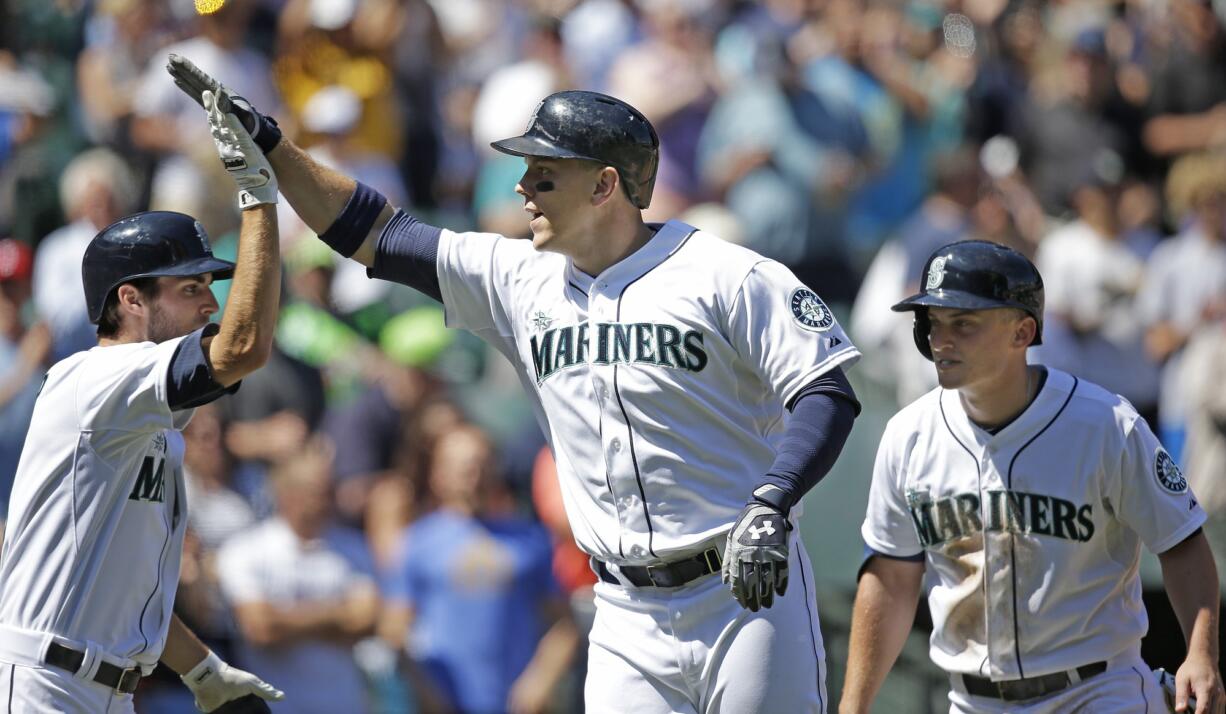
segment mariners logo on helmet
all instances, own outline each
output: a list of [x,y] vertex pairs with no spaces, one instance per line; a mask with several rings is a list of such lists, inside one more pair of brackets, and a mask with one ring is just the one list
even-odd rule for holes
[[819,331],[824,331],[830,329],[834,322],[833,314],[816,294],[807,288],[802,287],[795,290],[791,296],[790,303],[793,314],[796,320],[805,327]]
[[934,259],[930,265],[925,286],[925,290],[933,290],[941,286],[945,276],[945,267],[947,259],[944,255]]
[[1165,449],[1160,447],[1156,453],[1155,471],[1157,479],[1164,489],[1172,493],[1181,494],[1187,491],[1188,485],[1178,466]]

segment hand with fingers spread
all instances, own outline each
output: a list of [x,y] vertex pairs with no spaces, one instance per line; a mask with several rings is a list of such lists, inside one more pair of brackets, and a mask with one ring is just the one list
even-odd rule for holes
[[789,553],[788,534],[791,528],[786,516],[775,507],[752,500],[742,511],[728,537],[723,563],[722,578],[740,605],[754,612],[773,605],[775,595],[783,596],[787,590]]
[[239,189],[239,207],[244,210],[259,205],[277,203],[277,180],[266,157],[257,149],[250,135],[235,114],[223,110],[221,100],[208,90],[204,90],[202,97],[203,105],[207,111],[210,130],[220,157],[226,169],[234,179]]
[[166,67],[178,88],[204,107],[204,93],[209,92],[215,97],[222,111],[235,114],[260,150],[266,154],[272,151],[282,139],[282,133],[275,119],[259,112],[244,98],[232,93],[211,76],[201,70],[187,58],[171,53]]

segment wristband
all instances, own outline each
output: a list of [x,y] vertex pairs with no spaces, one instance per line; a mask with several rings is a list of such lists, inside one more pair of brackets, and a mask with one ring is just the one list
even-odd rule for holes
[[357,182],[356,187],[344,208],[328,229],[319,235],[320,239],[344,257],[349,258],[361,247],[379,214],[387,203],[387,199],[383,195],[361,182]]

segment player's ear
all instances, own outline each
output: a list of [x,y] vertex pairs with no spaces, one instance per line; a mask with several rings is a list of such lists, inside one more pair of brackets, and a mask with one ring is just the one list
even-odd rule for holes
[[148,298],[138,287],[129,283],[123,283],[116,290],[116,298],[120,314],[144,314],[148,306]]
[[620,189],[620,178],[616,169],[605,165],[595,177],[596,181],[592,193],[592,206],[598,206],[603,205],[615,196]]
[[1023,311],[1019,311],[1019,319],[1016,321],[1014,329],[1014,345],[1023,348],[1027,347],[1032,343],[1037,331],[1037,322],[1033,317]]

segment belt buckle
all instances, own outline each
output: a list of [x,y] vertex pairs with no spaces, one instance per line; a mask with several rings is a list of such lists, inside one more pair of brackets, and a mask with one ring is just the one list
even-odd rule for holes
[[711,547],[704,551],[702,555],[708,568],[710,573],[717,573],[721,571],[722,567],[721,556],[719,551],[716,547]]
[[649,580],[655,587],[668,587],[669,585],[665,583],[661,583],[657,578],[657,573],[660,573],[662,578],[667,576],[663,575],[666,571],[661,568],[661,566],[649,564],[644,566]]
[[[141,671],[139,667],[133,667],[122,671],[113,689],[114,695],[128,694],[134,692],[141,675]],[[125,686],[131,680],[131,687]],[[130,675],[133,678],[129,679]]]

